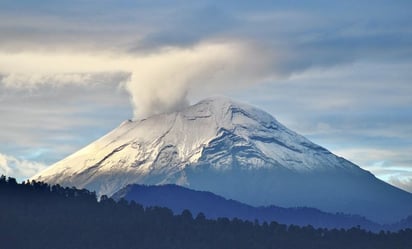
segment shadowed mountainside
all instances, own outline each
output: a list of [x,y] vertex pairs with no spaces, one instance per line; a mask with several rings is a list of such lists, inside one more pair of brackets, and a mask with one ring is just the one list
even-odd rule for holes
[[228,218],[238,218],[252,221],[256,220],[269,222],[274,221],[284,224],[305,225],[311,225],[315,227],[332,228],[349,228],[359,226],[364,229],[374,231],[387,230],[398,230],[402,228],[412,227],[412,223],[408,225],[407,219],[403,220],[402,224],[390,225],[383,226],[368,220],[366,218],[356,215],[349,215],[340,213],[334,214],[323,212],[317,209],[305,207],[285,208],[275,206],[261,207],[255,207],[232,200],[228,200],[222,197],[206,191],[197,191],[175,185],[161,185],[157,186],[135,185],[130,185],[111,196],[116,200],[123,198],[129,201],[135,201],[147,207],[154,206],[166,207],[171,209],[174,213],[178,214],[186,209],[190,210],[193,214],[204,213],[206,217],[211,218],[227,217]]

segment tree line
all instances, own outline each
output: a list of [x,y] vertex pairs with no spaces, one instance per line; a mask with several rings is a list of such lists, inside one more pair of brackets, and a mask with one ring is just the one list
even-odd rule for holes
[[187,210],[176,216],[170,209],[158,207],[144,207],[136,202],[121,200],[117,202],[105,196],[98,200],[95,193],[84,189],[70,188],[33,181],[18,183],[15,179],[0,176],[0,248],[27,249],[135,249],[225,249],[229,248],[246,249],[294,249],[298,248],[311,249],[369,249],[386,249],[390,248],[403,249],[412,249],[412,229],[404,229],[397,232],[387,232],[373,233],[356,227],[349,229],[329,229],[280,224],[275,221],[270,222],[246,221],[235,218],[231,219],[226,218],[208,219],[201,213],[194,216]]

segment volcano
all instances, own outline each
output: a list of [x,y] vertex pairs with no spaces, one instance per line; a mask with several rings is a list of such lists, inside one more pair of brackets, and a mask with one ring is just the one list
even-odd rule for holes
[[99,195],[111,195],[130,184],[160,185],[167,184],[175,184],[196,190],[207,191],[254,206],[313,207],[328,212],[341,212],[363,216],[380,223],[393,222],[412,214],[412,194],[399,189],[376,178],[373,174],[317,145],[286,127],[269,114],[257,108],[222,97],[206,99],[177,112],[152,116],[142,120],[126,121],[106,135],[75,153],[51,166],[31,179],[34,180],[92,190]]

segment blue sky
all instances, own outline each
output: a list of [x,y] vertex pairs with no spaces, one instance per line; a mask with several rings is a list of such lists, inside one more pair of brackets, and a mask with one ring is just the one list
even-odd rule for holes
[[317,143],[371,171],[379,177],[408,191],[412,191],[412,33],[411,1],[176,1],[84,0],[61,1],[1,0],[0,8],[0,172],[24,179],[100,137],[126,119],[136,119],[156,113],[172,111],[211,95],[224,95],[265,109],[287,126]]

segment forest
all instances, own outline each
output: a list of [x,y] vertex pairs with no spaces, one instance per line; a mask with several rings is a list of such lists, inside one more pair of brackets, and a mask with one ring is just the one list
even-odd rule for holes
[[230,248],[243,249],[343,249],[408,249],[412,248],[412,229],[405,229],[395,232],[382,231],[378,233],[363,230],[358,227],[347,229],[327,229],[308,226],[285,225],[275,222],[244,221],[236,218],[230,219],[226,218],[206,219],[202,213],[192,214],[187,210],[176,216],[170,209],[158,207],[145,207],[133,201],[129,202],[123,199],[116,201],[103,195],[99,201],[96,194],[87,190],[64,187],[57,185],[51,186],[45,183],[32,181],[19,183],[13,178],[0,176],[0,248],[11,249],[132,249],[226,249]]

